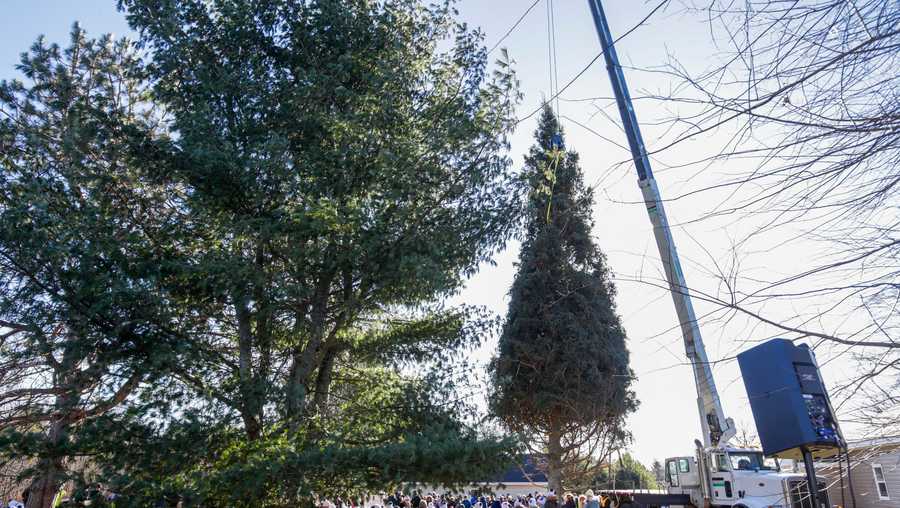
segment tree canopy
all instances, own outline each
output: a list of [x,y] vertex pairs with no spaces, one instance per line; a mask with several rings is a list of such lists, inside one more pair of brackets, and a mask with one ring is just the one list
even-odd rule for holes
[[493,408],[508,427],[535,439],[532,446],[547,455],[551,486],[560,491],[567,481],[576,483],[592,476],[589,471],[613,445],[620,443],[626,436],[623,417],[636,408],[637,402],[630,388],[633,377],[630,367],[625,333],[614,305],[615,289],[603,254],[592,239],[592,194],[584,185],[577,153],[560,149],[554,136],[561,135],[558,121],[550,108],[546,106],[535,134],[536,141],[526,159],[526,175],[531,185],[525,237],[521,249],[517,274],[510,292],[511,298],[499,345],[499,352],[493,363],[495,391],[492,402]]
[[167,268],[168,256],[155,241],[166,234],[163,219],[166,190],[133,168],[134,154],[129,147],[160,131],[154,110],[146,106],[147,91],[140,62],[131,43],[106,37],[93,41],[76,25],[66,50],[38,39],[18,68],[31,83],[0,82],[0,170],[0,329],[0,359],[0,449],[5,457],[32,457],[31,488],[36,497],[53,497],[60,483],[71,476],[64,461],[94,453],[97,428],[122,424],[122,403],[131,399],[134,411],[154,404],[135,398],[141,385],[161,382],[182,355],[181,335],[192,322],[159,287],[159,280]]
[[[78,481],[81,489],[96,480],[125,496],[117,505],[180,499],[209,506],[295,506],[317,495],[352,494],[411,480],[455,486],[502,470],[517,451],[515,441],[480,432],[461,419],[468,409],[453,396],[460,376],[440,366],[478,343],[494,322],[478,308],[446,308],[438,303],[503,246],[519,225],[522,185],[510,169],[506,137],[513,126],[518,84],[506,61],[490,70],[480,34],[457,22],[451,4],[426,7],[416,1],[122,1],[118,3],[139,35],[146,63],[133,56],[131,45],[108,38],[90,43],[78,29],[68,50],[37,45],[22,64],[30,83],[3,83],[2,107],[16,120],[4,120],[0,214],[4,213],[0,250],[5,256],[0,316],[18,341],[29,345],[15,360],[20,375],[88,417],[42,448],[23,452],[27,457],[51,457],[55,469],[39,466],[43,481],[59,485],[69,460],[89,454],[71,445],[80,439],[90,444],[91,472]],[[99,364],[90,396],[116,402],[95,415],[71,385],[53,386],[45,371],[31,373],[20,369],[69,347]],[[13,433],[46,431],[14,419],[3,422],[1,454],[10,454]],[[12,418],[35,411],[16,398],[0,402]],[[88,47],[108,57],[83,59]],[[49,139],[59,146],[59,157],[46,146]],[[94,78],[93,88],[72,83]]]

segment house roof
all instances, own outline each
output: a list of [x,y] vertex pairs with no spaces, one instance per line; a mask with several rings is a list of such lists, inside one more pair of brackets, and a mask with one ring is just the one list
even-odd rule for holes
[[[850,440],[847,443],[851,459],[852,461],[867,461],[879,456],[892,453],[896,453],[900,448],[900,436],[886,436],[877,438]],[[826,459],[820,459],[815,467],[825,469],[833,469],[839,467],[837,456]]]
[[544,483],[548,481],[545,473],[539,470],[538,466],[535,460],[532,456],[526,456],[521,465],[514,466],[503,473],[493,480],[494,483]]
[[891,448],[900,446],[900,436],[884,436],[882,437],[854,440],[848,440],[848,446],[851,450],[853,449],[877,447],[891,447]]

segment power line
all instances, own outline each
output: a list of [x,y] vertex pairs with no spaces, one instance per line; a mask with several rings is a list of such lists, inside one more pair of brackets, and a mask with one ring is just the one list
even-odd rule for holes
[[[572,84],[584,74],[603,54],[603,52],[597,55],[574,77],[560,90],[545,102],[550,102],[554,100]],[[516,124],[521,123],[521,122],[530,118],[543,109],[543,105],[540,106],[523,118],[517,119]]]
[[630,148],[623,144],[605,136],[601,134],[595,130],[580,122],[570,117],[564,115],[563,118],[575,124],[593,134],[601,139],[610,143],[630,153]]
[[525,11],[512,26],[504,35],[503,37],[494,44],[488,52],[488,54],[492,53],[509,36],[521,23],[525,18],[541,0],[535,0]]
[[[605,52],[601,51],[570,80],[566,84],[562,89],[560,89],[551,97],[546,101],[549,102],[555,100],[587,71]],[[663,0],[655,7],[640,21],[613,41],[613,45],[629,35],[641,26],[659,10],[667,4],[670,0]],[[516,124],[520,123],[530,118],[543,109],[543,104],[524,117],[517,119]]]

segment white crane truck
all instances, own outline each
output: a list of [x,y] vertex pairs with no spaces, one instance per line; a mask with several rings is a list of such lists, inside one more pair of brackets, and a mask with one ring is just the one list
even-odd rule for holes
[[692,366],[697,392],[697,403],[704,441],[695,440],[694,455],[669,458],[665,461],[666,493],[648,493],[632,491],[601,491],[604,508],[630,504],[644,506],[674,506],[756,508],[830,508],[823,484],[819,479],[819,501],[815,506],[810,499],[805,473],[782,472],[777,461],[765,458],[760,449],[732,447],[728,443],[735,435],[735,423],[724,414],[680,263],[657,184],[654,177],[611,34],[600,0],[588,0],[603,51],[608,72],[638,175],[638,181],[653,228],[656,241],[681,328],[686,354]]

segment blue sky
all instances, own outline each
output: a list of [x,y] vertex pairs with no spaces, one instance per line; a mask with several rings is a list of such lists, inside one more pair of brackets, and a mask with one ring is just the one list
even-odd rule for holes
[[[635,386],[642,407],[628,422],[636,438],[631,450],[645,463],[670,456],[691,454],[699,429],[692,375],[685,362],[675,313],[666,291],[633,279],[659,275],[661,267],[632,166],[626,162],[629,157],[614,105],[608,101],[572,101],[581,98],[611,95],[602,59],[564,93],[560,112],[616,143],[605,140],[564,118],[568,146],[580,152],[587,184],[596,186],[595,235],[618,279],[618,307],[631,341],[632,365],[639,378]],[[14,64],[39,33],[50,41],[65,44],[72,21],[78,20],[91,36],[103,33],[131,34],[121,14],[116,11],[114,0],[4,0],[3,29],[0,33],[0,78],[15,77]],[[689,69],[702,70],[718,57],[719,49],[712,43],[705,17],[678,12],[670,5],[617,45],[624,65],[646,68],[662,66],[673,56]],[[549,92],[549,73],[546,0],[542,0],[504,43],[514,61],[525,96],[519,115],[532,111]],[[689,283],[714,293],[718,289],[712,261],[729,255],[730,241],[746,227],[743,223],[704,221],[682,225],[674,232]],[[555,0],[556,35],[559,82],[563,85],[600,51],[586,0]],[[519,246],[513,245],[497,257],[495,266],[485,266],[455,301],[483,305],[500,314],[504,313]],[[491,47],[529,6],[532,0],[460,0],[460,18],[486,31],[486,44]],[[726,359],[714,369],[726,412],[753,432],[752,419],[735,362]],[[772,333],[764,329],[709,322],[703,328],[711,359],[728,358],[743,346],[741,340]],[[659,2],[638,0],[608,0],[605,7],[614,36],[634,26]],[[672,196],[713,180],[718,173],[714,166],[704,173],[676,169],[655,171],[664,196]],[[635,107],[649,147],[660,143],[666,137],[665,127],[652,125],[654,121],[678,111],[672,105],[650,100],[637,100]],[[707,211],[719,196],[706,194],[669,203],[670,222],[685,222]],[[661,74],[629,70],[626,75],[634,97],[649,93],[665,94],[674,83]],[[787,274],[798,269],[805,259],[801,246],[773,258],[755,257],[751,269],[766,268]],[[512,139],[512,156],[518,166],[530,144],[535,121],[524,121]],[[664,155],[668,162],[702,156],[709,146],[699,139]],[[484,363],[494,351],[496,343],[490,340],[471,361]],[[825,375],[842,376],[843,363],[832,363]],[[698,316],[712,310],[700,303]]]

